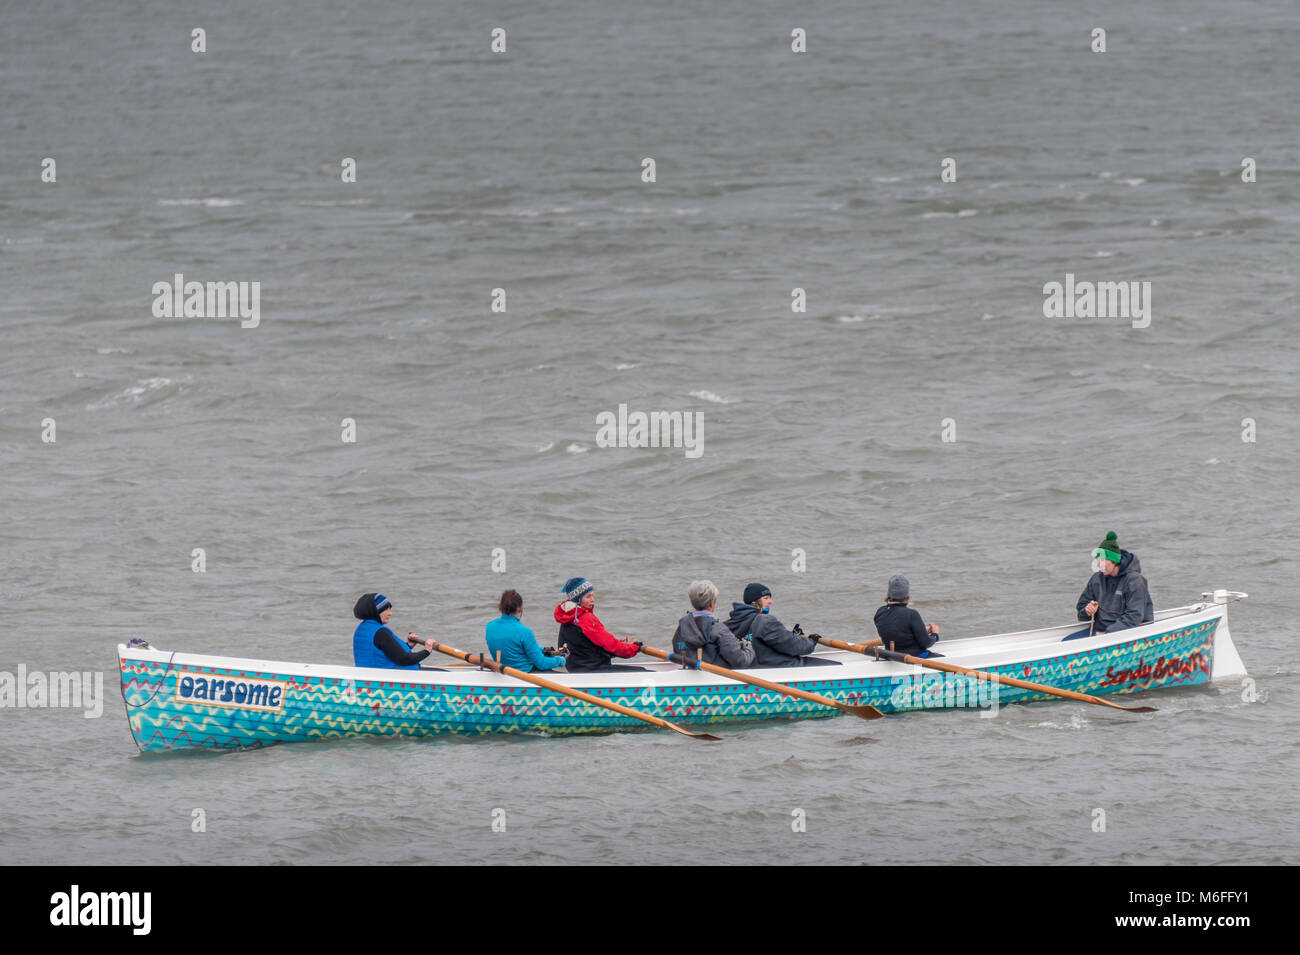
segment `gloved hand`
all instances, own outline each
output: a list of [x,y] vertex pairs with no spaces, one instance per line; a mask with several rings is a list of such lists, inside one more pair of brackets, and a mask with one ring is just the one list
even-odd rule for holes
[[802,636],[804,633],[799,623],[797,623],[792,627],[792,632]]
[[808,633],[807,638],[815,642],[819,643],[822,638],[821,634],[814,633],[809,635]]
[[543,655],[547,657],[553,657],[557,655],[564,655],[559,651],[557,651],[555,647],[547,646],[542,649]]

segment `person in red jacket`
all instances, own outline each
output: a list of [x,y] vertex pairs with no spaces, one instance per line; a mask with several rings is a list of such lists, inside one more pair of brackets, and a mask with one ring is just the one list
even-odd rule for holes
[[[638,655],[643,643],[621,641],[607,631],[594,613],[594,586],[584,578],[576,577],[569,579],[563,587],[564,599],[555,609],[554,616],[560,626],[557,642],[558,647],[568,647],[567,671],[571,673],[614,669],[611,661],[614,656],[628,658]],[[644,668],[620,666],[619,670]]]

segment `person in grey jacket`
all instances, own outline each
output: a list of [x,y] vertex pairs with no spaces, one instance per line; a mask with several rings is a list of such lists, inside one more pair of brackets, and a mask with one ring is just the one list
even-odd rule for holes
[[747,635],[752,639],[755,652],[755,667],[786,667],[804,665],[803,657],[813,652],[821,638],[819,634],[803,635],[799,632],[786,629],[780,621],[769,613],[772,600],[770,589],[759,583],[751,583],[744,589],[744,603],[733,603],[733,610],[725,625],[738,637],[743,638]]
[[681,656],[687,665],[698,661],[733,668],[752,666],[756,657],[752,641],[738,638],[714,613],[719,590],[710,580],[692,582],[687,593],[694,610],[681,618],[672,639],[672,650]]
[[1094,630],[1099,633],[1116,631],[1137,626],[1154,620],[1153,604],[1146,579],[1141,573],[1140,563],[1136,555],[1120,548],[1115,531],[1110,531],[1093,553],[1101,569],[1091,577],[1077,602],[1078,620],[1083,621],[1095,617]]

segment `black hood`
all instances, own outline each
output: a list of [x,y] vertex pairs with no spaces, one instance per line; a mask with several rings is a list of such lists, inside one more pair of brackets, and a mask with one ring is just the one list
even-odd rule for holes
[[361,596],[354,606],[354,617],[360,620],[373,620],[379,623],[380,617],[375,608],[375,603],[376,593],[366,593]]
[[1126,550],[1121,549],[1121,560],[1117,574],[1117,577],[1122,577],[1130,573],[1141,574],[1140,562],[1135,554]]
[[758,609],[749,604],[737,602],[733,602],[732,607],[732,611],[726,623],[734,632],[736,628],[732,625],[733,621],[738,624],[742,622],[747,622],[750,617],[759,613]]

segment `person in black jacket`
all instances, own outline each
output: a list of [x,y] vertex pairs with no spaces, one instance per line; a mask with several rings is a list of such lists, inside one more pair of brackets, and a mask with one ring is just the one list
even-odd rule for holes
[[781,622],[769,613],[772,600],[770,589],[759,583],[751,583],[744,589],[744,603],[733,603],[733,610],[726,622],[727,627],[739,638],[751,637],[755,654],[754,667],[787,667],[804,665],[806,656],[813,653],[821,636],[817,634],[803,635],[799,632],[787,630]]
[[877,632],[886,649],[923,658],[943,656],[929,650],[939,639],[937,626],[925,625],[919,613],[907,605],[910,599],[910,583],[904,575],[894,575],[888,580],[886,604],[878,609],[874,617]]
[[1093,555],[1099,569],[1089,580],[1076,605],[1078,620],[1083,621],[1093,618],[1093,628],[1096,633],[1112,632],[1154,621],[1153,603],[1146,578],[1142,575],[1140,562],[1135,554],[1119,547],[1116,532],[1110,531],[1094,551]]

